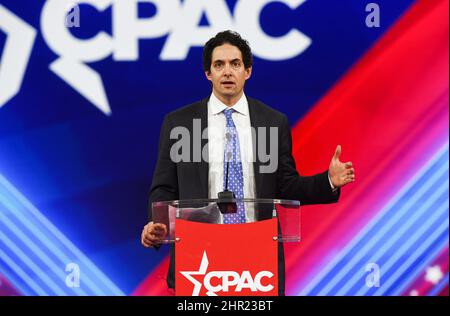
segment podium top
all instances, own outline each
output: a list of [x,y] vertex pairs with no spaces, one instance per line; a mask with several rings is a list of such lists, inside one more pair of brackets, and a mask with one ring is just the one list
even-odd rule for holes
[[215,199],[191,199],[179,200],[163,201],[153,202],[152,205],[153,207],[166,206],[194,205],[197,204],[206,204],[222,202],[248,203],[277,204],[281,204],[286,206],[299,207],[301,203],[297,200],[272,199],[255,199],[245,198],[237,199],[239,198],[231,199]]
[[235,214],[239,217],[239,221],[235,221],[231,225],[238,224],[245,224],[257,222],[274,218],[278,219],[280,233],[278,237],[278,241],[283,242],[300,240],[300,202],[296,200],[270,199],[248,199],[250,198],[236,199],[199,199],[160,201],[152,203],[152,222],[165,224],[168,229],[167,242],[175,241],[175,224],[177,220],[181,220],[209,224],[223,224],[230,225],[225,219],[229,214]]

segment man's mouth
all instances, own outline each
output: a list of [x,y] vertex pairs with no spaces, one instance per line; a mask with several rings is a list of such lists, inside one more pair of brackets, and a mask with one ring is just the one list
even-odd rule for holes
[[235,83],[231,81],[223,81],[222,84],[223,85],[229,86],[230,85],[234,85]]

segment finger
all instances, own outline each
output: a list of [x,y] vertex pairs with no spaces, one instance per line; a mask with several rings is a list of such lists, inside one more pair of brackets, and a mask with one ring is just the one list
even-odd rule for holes
[[141,244],[145,246],[147,245],[145,245],[144,236],[144,232],[142,232],[141,235]]
[[161,238],[165,236],[166,236],[166,231],[162,230],[158,230],[154,229],[151,232],[150,230],[150,234],[155,236]]
[[164,236],[161,236],[153,234],[149,234],[145,236],[144,235],[145,240],[147,240],[153,242],[162,242],[164,238],[162,237]]
[[347,170],[347,175],[351,175],[355,174],[355,172],[353,168]]
[[350,182],[353,182],[355,179],[355,175],[353,174],[349,175],[345,174],[347,175],[342,175],[341,178],[342,183],[346,184]]
[[153,244],[152,241],[149,240],[144,237],[146,236],[143,236],[141,241],[142,245],[144,245],[146,247],[152,247]]
[[352,165],[353,167],[352,162],[346,162],[345,164],[345,168],[347,168],[347,169],[352,167]]
[[145,237],[147,236],[143,235],[141,239],[141,242],[143,246],[149,248],[149,247],[153,247],[154,246],[154,242],[150,239]]
[[353,175],[349,176],[348,175],[346,182],[348,183],[356,181],[355,180],[355,176]]
[[154,224],[154,231],[160,233],[165,233],[167,231],[166,226],[166,225],[159,223],[158,224]]
[[347,172],[344,176],[345,179],[350,178],[348,179],[353,179],[355,176],[355,174],[353,173]]
[[148,234],[150,232],[150,228],[153,226],[153,222],[151,222],[147,223],[144,227],[145,231],[145,234]]
[[144,238],[144,243],[149,245],[152,246],[156,245],[157,244],[161,243],[161,240],[157,238],[152,238],[147,236],[145,237]]
[[147,233],[147,224],[146,227],[145,225],[141,234],[141,243],[144,244],[145,237]]
[[165,235],[164,233],[155,233],[151,234],[151,235],[158,239],[162,239],[166,236]]
[[333,158],[334,159],[339,159],[339,157],[341,153],[341,146],[339,145],[337,145]]
[[156,242],[154,241],[144,240],[143,243],[144,246],[148,248],[149,247],[153,247],[160,244],[162,243],[157,241]]
[[155,241],[152,237],[146,236],[144,236],[144,243],[151,245],[152,245],[156,242]]

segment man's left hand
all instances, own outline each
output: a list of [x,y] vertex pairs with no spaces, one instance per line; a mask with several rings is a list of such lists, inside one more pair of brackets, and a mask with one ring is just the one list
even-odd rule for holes
[[355,181],[355,171],[353,167],[352,162],[346,162],[344,163],[339,160],[339,157],[341,153],[341,145],[337,145],[335,153],[331,160],[329,167],[329,176],[332,183],[334,187],[338,188],[342,187],[347,184]]

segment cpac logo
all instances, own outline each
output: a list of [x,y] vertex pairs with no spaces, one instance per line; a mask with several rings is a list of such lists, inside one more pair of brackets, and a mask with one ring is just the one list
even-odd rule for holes
[[[138,43],[140,39],[149,39],[169,35],[159,56],[162,61],[185,59],[191,47],[202,46],[211,37],[221,30],[230,29],[238,31],[251,43],[254,54],[261,58],[274,61],[292,58],[300,54],[311,45],[311,39],[297,30],[292,29],[286,34],[276,38],[265,34],[259,22],[260,14],[266,5],[273,2],[281,2],[294,10],[307,0],[241,0],[237,2],[232,16],[224,0],[137,0],[47,0],[42,8],[40,24],[43,38],[52,51],[60,57],[48,66],[53,72],[105,114],[110,116],[111,110],[101,76],[86,64],[102,60],[111,55],[114,61],[134,61],[139,59]],[[36,30],[0,4],[0,29],[8,35],[0,67],[0,107],[4,106],[19,91],[36,36]],[[93,38],[80,40],[72,35],[65,24],[67,15],[78,4],[90,5],[100,12],[112,7],[113,37],[101,30]],[[138,18],[138,3],[152,3],[156,8],[156,14],[149,18]],[[207,16],[210,26],[199,25],[203,15]]]
[[[269,271],[261,271],[253,278],[249,271],[244,271],[240,274],[234,271],[211,271],[207,273],[207,270],[209,263],[206,250],[203,255],[199,270],[197,271],[186,271],[180,272],[181,274],[194,284],[194,289],[191,296],[199,296],[202,286],[203,285],[207,291],[206,294],[209,296],[217,296],[217,292],[229,292],[233,286],[234,288],[233,292],[240,292],[244,289],[249,289],[253,292],[268,292],[274,289],[274,286],[270,284],[263,285],[262,279],[267,278],[269,279],[273,277],[273,273]],[[203,284],[197,280],[193,275],[204,275]]]

